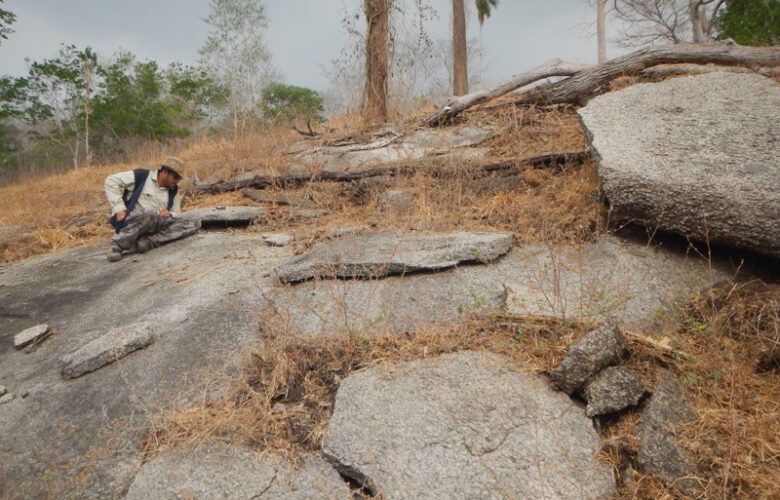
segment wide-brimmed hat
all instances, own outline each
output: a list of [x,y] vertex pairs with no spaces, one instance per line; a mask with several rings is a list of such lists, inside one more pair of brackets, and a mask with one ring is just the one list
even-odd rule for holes
[[171,171],[177,175],[181,178],[185,177],[184,176],[184,163],[181,159],[174,157],[168,157],[159,165]]

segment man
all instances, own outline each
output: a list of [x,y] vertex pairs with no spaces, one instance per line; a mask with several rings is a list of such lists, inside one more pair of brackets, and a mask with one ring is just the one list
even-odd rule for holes
[[112,237],[107,257],[110,262],[120,261],[124,254],[134,251],[143,253],[156,246],[194,234],[200,227],[200,221],[179,217],[181,208],[181,195],[178,190],[178,184],[182,178],[182,161],[176,158],[167,158],[157,170],[138,169],[119,173],[107,177],[104,184],[112,215],[110,222],[117,234]]

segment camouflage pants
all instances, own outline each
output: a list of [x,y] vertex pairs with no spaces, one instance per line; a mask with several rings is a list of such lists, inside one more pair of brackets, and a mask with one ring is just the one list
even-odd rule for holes
[[112,237],[112,244],[119,248],[124,252],[134,250],[138,238],[146,238],[154,247],[195,234],[201,227],[200,220],[175,217],[162,218],[155,210],[145,210],[139,207],[130,213],[127,220],[127,224],[119,233]]

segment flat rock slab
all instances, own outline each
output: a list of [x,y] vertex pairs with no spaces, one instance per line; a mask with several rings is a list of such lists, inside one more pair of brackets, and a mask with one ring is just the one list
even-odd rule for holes
[[[73,485],[74,491],[60,491],[60,496],[74,495],[86,498],[121,498],[142,462],[138,443],[149,436],[143,424],[152,413],[202,398],[204,374],[224,373],[240,361],[238,353],[258,342],[258,312],[266,303],[261,290],[278,282],[271,274],[289,255],[289,249],[268,247],[258,233],[201,232],[191,237],[156,248],[144,256],[109,264],[105,257],[105,245],[82,247],[35,258],[4,269],[0,279],[0,311],[14,313],[0,319],[0,382],[17,396],[0,410],[0,430],[0,443],[3,486],[11,497],[45,497],[47,484]],[[70,379],[62,378],[60,359],[115,328],[120,332],[142,321],[154,325],[155,344],[135,352],[88,375]],[[34,352],[23,354],[13,348],[13,336],[31,324],[31,318],[56,326],[59,331]],[[209,394],[225,389],[228,379],[210,384]],[[108,457],[104,452],[109,435],[116,454]]]
[[480,266],[468,266],[442,272],[374,280],[333,280],[311,281],[291,287],[271,287],[268,293],[278,318],[277,323],[289,326],[296,335],[303,337],[318,335],[333,336],[343,334],[395,334],[414,330],[423,325],[451,323],[464,320],[467,314],[474,313],[486,314],[503,309],[506,299],[506,290],[497,279],[480,271]]
[[451,233],[407,234],[383,233],[350,237],[331,242],[318,244],[309,252],[296,257],[284,264],[278,272],[279,278],[283,283],[293,283],[316,278],[375,278],[389,275],[445,269],[462,263],[483,262],[493,261],[510,250],[513,244],[512,234],[497,233],[455,232]]
[[151,325],[143,323],[114,329],[90,342],[72,353],[62,358],[62,377],[67,378],[75,378],[96,370],[106,365],[114,362],[137,350],[148,346],[155,340]]
[[606,325],[594,330],[590,331],[575,341],[571,346],[567,355],[551,372],[551,380],[556,387],[569,394],[584,386],[591,378],[604,368],[618,363],[626,350],[623,340],[616,326]]
[[584,392],[588,405],[586,409],[586,414],[591,417],[613,413],[636,405],[647,392],[639,379],[627,368],[620,366],[613,366],[604,369],[587,383]]
[[45,336],[49,329],[48,324],[41,324],[26,329],[14,336],[14,345],[15,349],[21,349]]
[[600,241],[579,246],[552,248],[540,245],[518,246],[488,269],[508,288],[507,310],[511,313],[539,315],[586,321],[602,321],[613,318],[619,324],[630,328],[643,329],[653,321],[673,317],[678,302],[690,299],[694,293],[732,276],[736,269],[729,263],[714,259],[710,262],[695,255],[687,255],[683,251],[612,236],[604,236]]
[[[349,172],[374,167],[379,164],[422,159],[426,157],[447,155],[457,148],[471,148],[489,139],[494,133],[491,129],[472,126],[462,126],[433,129],[421,129],[404,136],[396,137],[391,135],[380,137],[369,143],[308,148],[298,147],[291,151],[296,154],[296,158],[304,163],[317,165],[327,172]],[[477,156],[482,157],[485,153],[484,148],[479,148],[478,155],[469,155],[472,160]]]
[[286,233],[263,233],[262,236],[265,243],[270,246],[275,246],[279,247],[288,245],[294,241],[294,237]]
[[510,371],[507,359],[490,353],[463,352],[430,359],[377,367],[346,377],[336,395],[335,410],[323,442],[323,453],[341,472],[387,498],[585,498],[608,497],[616,493],[609,465],[595,462],[600,440],[585,412],[564,394],[551,389],[540,376]]
[[229,207],[206,208],[183,212],[182,217],[190,218],[199,220],[201,224],[207,227],[210,225],[248,225],[266,216],[266,210],[260,207],[252,207],[233,206]]
[[694,494],[698,486],[697,481],[688,476],[695,476],[695,466],[676,442],[674,435],[680,424],[693,420],[695,415],[686,400],[684,391],[672,373],[663,372],[653,394],[641,414],[639,426],[640,447],[637,458],[637,462],[641,470],[657,475],[668,485],[672,486],[689,495]]
[[632,221],[684,235],[693,239],[744,248],[776,257],[780,256],[780,156],[777,151],[780,134],[780,85],[772,79],[753,74],[714,72],[704,75],[669,79],[660,83],[641,84],[594,98],[578,111],[588,132],[592,148],[596,154],[598,174],[611,207],[611,219],[617,222]]
[[154,500],[162,498],[189,498],[258,499],[351,499],[349,488],[334,469],[321,458],[311,455],[301,457],[301,462],[298,466],[277,457],[262,455],[256,452],[219,443],[207,443],[195,449],[177,449],[145,464],[139,471],[125,496],[127,500]]

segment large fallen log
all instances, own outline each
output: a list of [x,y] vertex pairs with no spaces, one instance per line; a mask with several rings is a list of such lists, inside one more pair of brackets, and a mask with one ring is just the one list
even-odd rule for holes
[[[192,188],[189,192],[214,194],[224,192],[234,191],[247,188],[264,189],[275,186],[282,187],[293,187],[312,182],[326,181],[349,182],[371,177],[404,175],[426,170],[433,171],[441,170],[440,166],[421,167],[420,165],[406,165],[402,164],[348,172],[336,172],[328,171],[317,173],[306,173],[289,175],[271,176],[258,175],[247,179],[224,181],[198,185]],[[563,165],[569,162],[581,163],[592,157],[588,150],[547,154],[525,159],[487,163],[478,166],[476,170],[487,173],[521,167],[546,168]]]
[[[595,66],[586,67],[574,72],[567,78],[556,83],[537,87],[522,94],[516,102],[522,104],[548,104],[568,103],[580,105],[585,104],[601,87],[620,76],[635,75],[650,67],[665,64],[714,64],[726,66],[741,66],[756,69],[780,65],[780,47],[747,47],[721,43],[719,44],[682,44],[648,48],[640,50]],[[488,91],[477,92],[455,99],[424,120],[427,125],[435,125],[445,121],[473,106],[501,96],[537,81],[554,76],[566,76],[561,69],[571,66],[554,60],[555,67],[549,67],[549,63],[522,74],[508,82]],[[556,67],[562,71],[552,75]],[[518,85],[509,85],[511,81]]]

